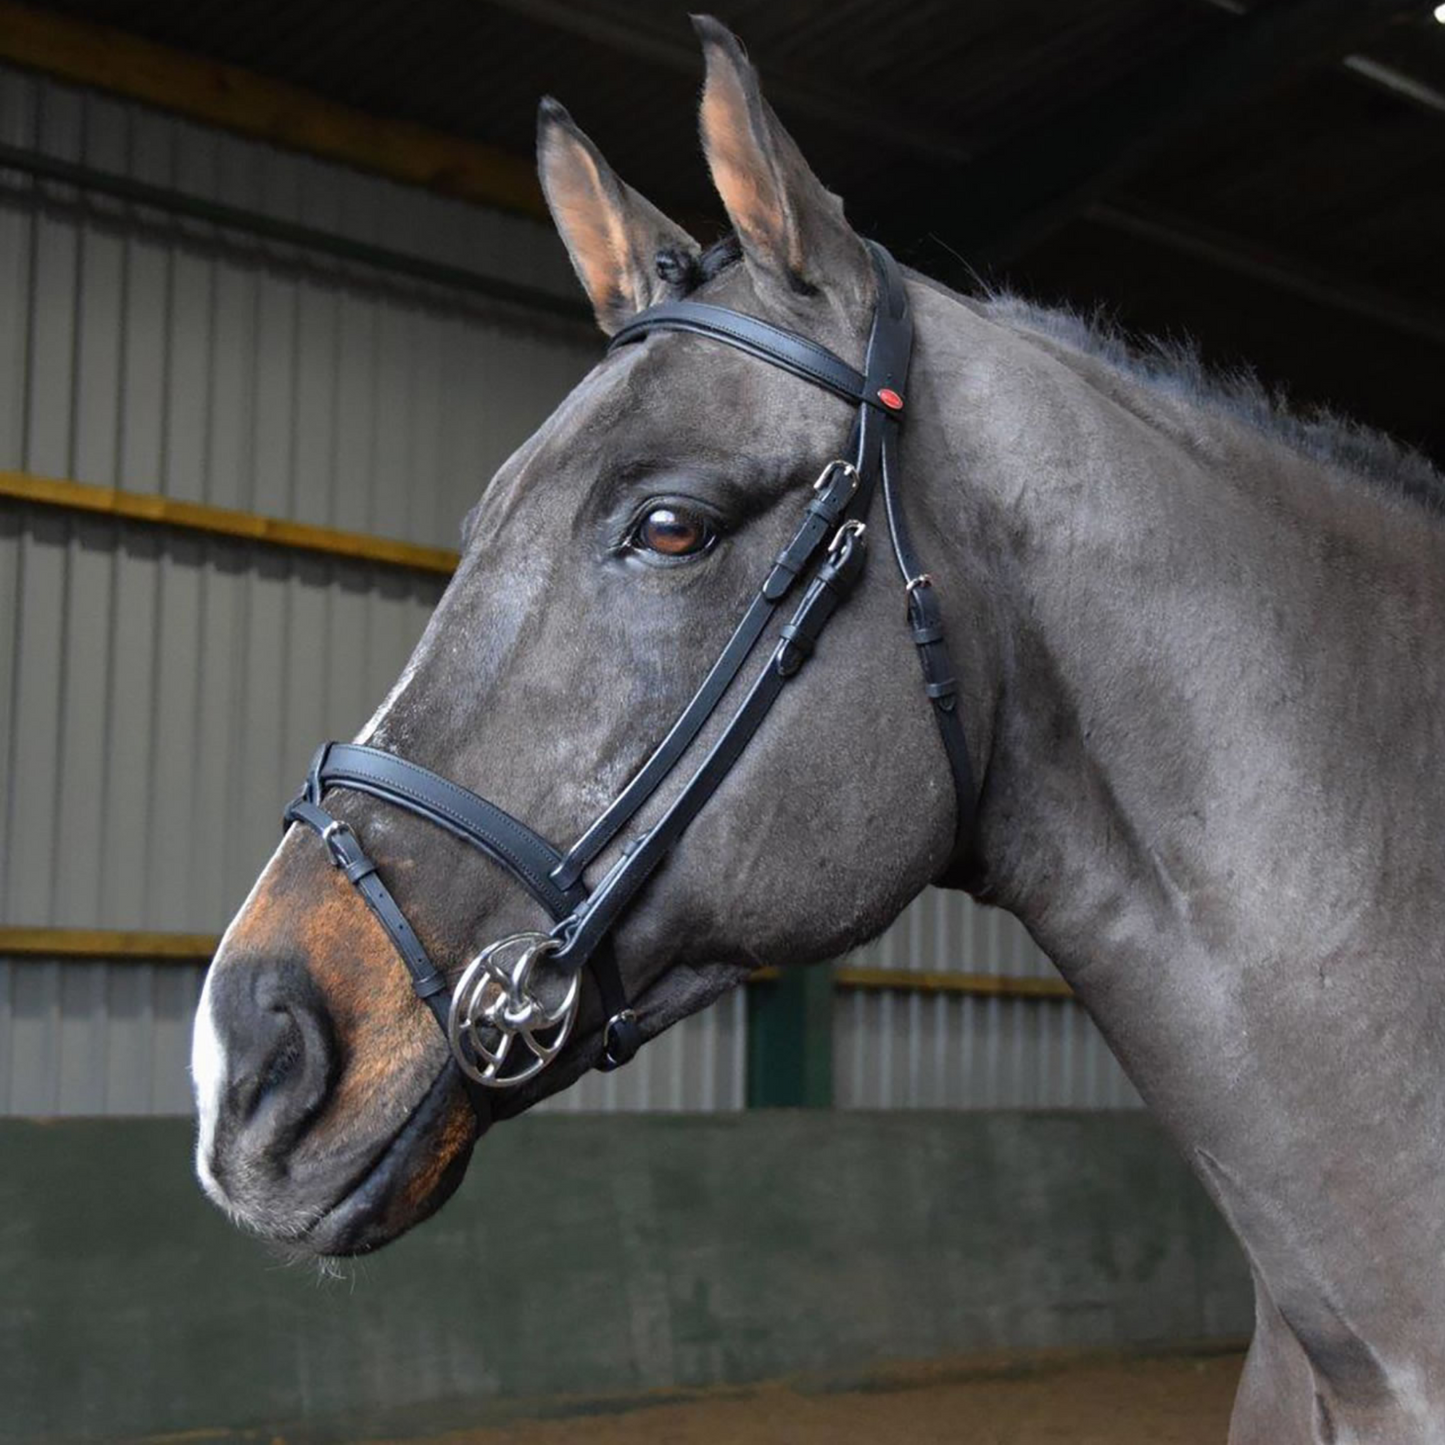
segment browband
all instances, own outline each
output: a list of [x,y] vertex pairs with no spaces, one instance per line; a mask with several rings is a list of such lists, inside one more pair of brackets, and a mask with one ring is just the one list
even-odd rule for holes
[[639,313],[615,332],[608,345],[609,352],[659,331],[687,332],[714,339],[788,371],[851,402],[876,406],[883,404],[865,391],[865,378],[827,348],[758,319],[714,305],[686,300],[658,304]]

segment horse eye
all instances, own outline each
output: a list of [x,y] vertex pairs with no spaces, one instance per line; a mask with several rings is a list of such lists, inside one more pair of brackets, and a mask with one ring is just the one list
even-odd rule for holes
[[661,505],[653,508],[643,517],[635,530],[635,546],[666,557],[683,557],[700,553],[713,543],[715,534],[707,519],[699,514],[672,505]]

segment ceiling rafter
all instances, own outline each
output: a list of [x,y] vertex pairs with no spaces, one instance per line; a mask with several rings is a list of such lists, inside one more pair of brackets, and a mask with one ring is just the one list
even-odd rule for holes
[[1008,260],[1134,177],[1178,140],[1274,89],[1305,65],[1336,61],[1394,16],[1410,12],[1406,0],[1283,0],[1279,3],[1223,24],[1213,43],[1192,42],[961,167],[936,191],[960,198],[950,214],[940,219],[934,195],[928,220],[918,222],[918,233],[941,232],[948,245],[979,266]]
[[[975,148],[911,111],[883,103],[858,84],[820,83],[769,67],[765,81],[769,102],[781,111],[821,120],[845,133],[888,144],[943,162],[957,164],[969,158]],[[557,31],[701,80],[702,64],[697,43],[684,27],[664,31],[594,4],[583,7],[560,0],[488,0],[489,4]]]

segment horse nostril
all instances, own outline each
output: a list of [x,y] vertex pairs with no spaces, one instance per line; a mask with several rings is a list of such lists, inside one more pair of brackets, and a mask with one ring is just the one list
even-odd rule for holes
[[285,1009],[273,1009],[278,1039],[253,1077],[235,1079],[241,1117],[249,1122],[267,1106],[285,1098],[288,1084],[300,1084],[303,1092],[309,1093],[304,1076],[304,1067],[307,1061],[307,1048],[303,1032],[292,1013]]
[[338,1053],[330,1016],[319,988],[303,965],[290,960],[232,964],[217,980],[210,994],[214,1023],[224,1043],[227,1076],[226,1107],[236,1125],[262,1144],[280,1144],[292,1141],[318,1113],[331,1092],[338,1070]]

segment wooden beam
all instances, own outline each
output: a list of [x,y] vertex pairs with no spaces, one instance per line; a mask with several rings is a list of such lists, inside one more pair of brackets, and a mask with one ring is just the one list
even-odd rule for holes
[[[0,927],[0,957],[123,962],[208,962],[220,944],[218,934],[62,928]],[[1030,977],[957,972],[927,972],[899,969],[837,966],[830,971],[834,991],[895,991],[911,993],[1037,999],[1062,999],[1075,997],[1067,983],[1060,977]],[[749,982],[776,982],[805,971],[816,978],[827,978],[828,969],[786,970],[767,968],[753,973]]]
[[532,160],[407,122],[370,115],[321,98],[302,89],[245,70],[140,39],[121,30],[69,18],[0,0],[0,59],[71,82],[109,92],[291,150],[321,157],[474,202],[536,218],[547,216]]
[[[1063,999],[1076,997],[1070,987],[1060,976],[1035,977],[947,971],[923,971],[887,968],[837,966],[832,969],[832,986],[837,991],[896,991],[909,993],[1038,999]],[[788,970],[763,967],[749,976],[749,982],[767,982],[781,979]]]
[[209,961],[219,944],[219,936],[214,934],[65,928],[0,927],[0,957],[122,962],[203,963]]
[[834,986],[840,990],[886,991],[891,990],[929,994],[955,994],[968,996],[1040,999],[1059,999],[1076,997],[1069,985],[1059,976],[1036,977],[957,972],[929,972],[900,969],[856,967],[841,967],[834,970]]
[[107,515],[124,520],[253,541],[274,547],[341,557],[442,576],[451,576],[459,556],[450,550],[168,498],[152,493],[132,492],[21,472],[0,471],[0,497],[59,509]]

